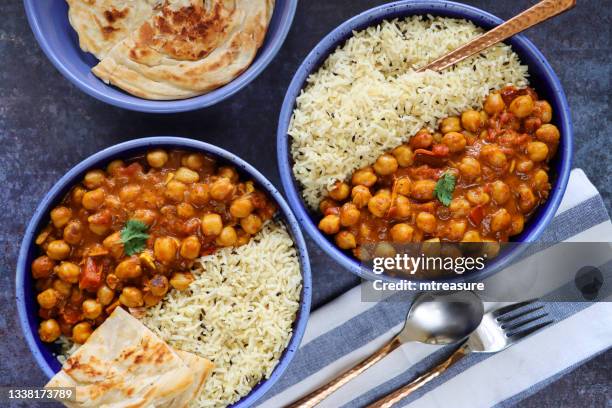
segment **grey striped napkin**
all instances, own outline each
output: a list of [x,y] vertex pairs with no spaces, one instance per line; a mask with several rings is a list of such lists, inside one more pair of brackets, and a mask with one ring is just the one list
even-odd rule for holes
[[[509,406],[542,388],[560,376],[612,346],[612,302],[552,302],[546,304],[547,311],[555,318],[555,324],[500,353],[492,355],[470,355],[441,376],[401,402],[401,406],[413,407],[468,408]],[[360,361],[382,346],[402,327],[409,304],[394,302],[367,303],[361,301],[361,287],[356,287],[313,313],[299,351],[285,374],[272,390],[259,402],[261,407],[278,408],[290,403],[328,381]],[[433,366],[452,350],[448,348],[418,344],[406,344],[324,401],[319,407],[362,407],[410,381],[417,374]],[[612,225],[600,195],[581,170],[572,171],[567,191],[555,218],[545,232],[541,240],[545,242],[612,242]],[[552,262],[569,262],[562,254],[554,254],[554,248],[548,248],[537,254]],[[607,253],[604,258],[597,260],[599,268],[607,274],[612,270],[612,253]],[[519,263],[508,268],[510,273],[520,273],[527,269]],[[593,259],[572,259],[576,266],[593,264]],[[490,309],[500,305],[490,303],[485,306]]]

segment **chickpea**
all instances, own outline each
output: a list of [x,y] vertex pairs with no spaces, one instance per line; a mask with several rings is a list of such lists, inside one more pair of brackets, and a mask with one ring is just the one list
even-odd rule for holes
[[169,199],[176,202],[180,202],[184,200],[187,187],[183,182],[176,180],[172,180],[167,183],[166,188],[164,195]]
[[47,256],[54,260],[62,260],[66,258],[70,255],[71,249],[69,245],[65,241],[61,240],[54,240],[48,244],[47,251]]
[[93,320],[97,318],[101,315],[102,311],[102,305],[94,299],[88,299],[83,302],[82,307],[83,316],[88,319]]
[[48,256],[43,255],[36,258],[32,263],[31,269],[32,271],[32,276],[36,279],[45,278],[50,276],[52,272],[55,265],[55,262]]
[[427,233],[434,233],[436,229],[437,224],[435,216],[433,214],[426,212],[420,212],[416,218],[416,223],[417,227]]
[[78,283],[80,274],[81,272],[80,268],[77,264],[70,262],[62,262],[55,270],[59,278],[64,281],[73,284]]
[[498,146],[492,145],[485,145],[481,150],[480,155],[492,166],[498,168],[504,168],[507,164],[507,160],[506,156],[503,152]]
[[38,333],[41,340],[42,341],[47,343],[51,343],[58,339],[61,334],[60,327],[58,323],[55,319],[49,319],[42,322],[39,327]]
[[206,236],[216,236],[220,234],[223,227],[222,219],[219,214],[210,213],[203,216],[201,223],[201,227],[202,233]]
[[478,231],[472,230],[470,230],[465,233],[463,237],[462,242],[472,243],[477,242],[482,242],[482,239]]
[[549,143],[553,143],[553,144],[558,142],[560,138],[560,133],[558,129],[555,125],[551,124],[543,124],[540,128],[536,130],[535,134],[537,139],[542,142]]
[[113,300],[114,296],[114,291],[107,286],[103,284],[97,291],[97,299],[99,303],[105,306],[109,305]]
[[238,238],[236,243],[235,246],[237,247],[242,246],[248,244],[251,238],[250,234],[247,233],[243,230],[239,230],[237,234],[238,234]]
[[57,305],[59,300],[59,294],[56,290],[52,288],[48,288],[42,292],[37,295],[37,300],[40,306],[44,309],[51,309]]
[[480,112],[473,110],[468,110],[463,112],[461,116],[461,123],[463,128],[471,132],[477,132],[479,128],[483,125],[483,117]]
[[534,108],[534,101],[530,95],[522,95],[517,97],[511,102],[509,107],[509,111],[519,118],[524,118],[528,116],[533,112]]
[[157,219],[158,215],[156,211],[148,209],[138,209],[133,213],[132,218],[133,219],[140,221],[145,224],[149,226],[153,225]]
[[501,113],[505,108],[505,104],[503,99],[499,93],[491,93],[486,99],[484,105],[484,109],[487,114],[492,116],[496,114]]
[[113,176],[117,174],[118,170],[124,167],[124,162],[121,160],[117,159],[108,164],[107,168],[106,170],[108,174],[113,175]]
[[350,189],[349,185],[343,182],[338,181],[329,192],[329,196],[333,199],[339,201],[345,200],[349,195],[350,193]]
[[165,264],[169,264],[175,260],[178,247],[178,245],[175,239],[171,237],[160,237],[155,240],[154,245],[154,254],[156,259]]
[[168,280],[165,276],[161,275],[155,275],[149,282],[150,291],[153,295],[161,297],[165,295],[169,289],[169,284]]
[[451,116],[446,118],[441,121],[440,126],[440,131],[444,134],[452,132],[459,132],[462,130],[461,126],[461,122],[460,118],[455,116]]
[[509,186],[501,180],[497,180],[490,185],[492,198],[497,204],[502,205],[506,203],[510,198],[511,194]]
[[183,258],[190,259],[194,259],[198,257],[200,253],[201,244],[197,236],[191,235],[183,240],[181,244],[180,250],[180,254]]
[[517,189],[519,197],[518,205],[523,213],[527,213],[533,209],[537,203],[537,200],[532,190],[528,186],[524,184],[520,184]]
[[546,100],[540,100],[535,102],[535,109],[536,114],[543,123],[549,123],[552,119],[552,107]]
[[511,226],[509,233],[510,236],[517,235],[519,234],[523,231],[524,227],[524,216],[520,214],[517,214],[513,216],[512,215]]
[[411,212],[410,200],[402,195],[397,195],[395,202],[395,218],[406,218],[410,216]]
[[82,205],[82,201],[83,197],[86,192],[86,191],[83,187],[79,186],[78,186],[74,188],[73,189],[70,194],[71,199],[70,197],[71,202],[75,205]]
[[408,145],[402,145],[395,148],[392,152],[396,159],[400,167],[407,167],[413,164],[414,160],[414,154],[412,150]]
[[521,160],[516,164],[516,168],[517,172],[525,174],[526,173],[530,172],[533,168],[534,164],[533,161],[529,160]]
[[[117,277],[122,280],[134,279],[142,275],[142,269],[139,258],[135,256],[133,256],[121,262],[116,266],[114,272]],[[157,248],[157,242],[160,238],[156,239],[156,250]]]
[[234,246],[237,241],[237,233],[235,229],[231,226],[225,226],[222,230],[216,240],[217,245],[225,247]]
[[225,177],[221,177],[211,184],[210,189],[210,196],[215,200],[219,201],[224,200],[231,196],[234,191],[234,186],[230,180],[230,179]]
[[243,230],[250,235],[254,235],[261,230],[263,223],[262,218],[255,214],[252,214],[240,220],[240,224]]
[[105,201],[106,195],[105,191],[101,188],[97,188],[97,189],[84,193],[82,200],[82,204],[85,209],[90,210],[95,210],[99,208]]
[[369,200],[368,205],[368,209],[373,216],[381,218],[385,216],[391,205],[391,198],[389,194],[378,192]]
[[360,185],[364,186],[369,187],[373,186],[377,181],[377,177],[374,173],[373,169],[371,167],[368,167],[358,170],[353,174],[351,182],[354,186]]
[[406,243],[411,242],[413,235],[414,231],[413,227],[405,223],[398,223],[393,226],[390,230],[391,239],[396,243],[402,243],[402,244]]
[[119,197],[121,201],[125,203],[133,201],[140,195],[141,191],[141,187],[136,184],[127,184],[120,189],[119,193]]
[[54,289],[62,296],[66,298],[70,295],[72,289],[72,285],[71,284],[60,279],[55,279],[52,284],[53,289]]
[[376,246],[374,250],[374,255],[375,257],[386,258],[394,257],[396,254],[395,248],[390,243],[386,242],[379,242]]
[[456,132],[449,132],[444,135],[442,139],[442,143],[448,147],[450,152],[454,153],[459,152],[465,149],[466,143],[467,143],[464,135],[460,133]]
[[464,220],[452,220],[448,222],[447,238],[453,241],[457,241],[461,240],[465,233],[467,226],[467,222]]
[[62,206],[53,209],[50,214],[51,221],[56,228],[61,228],[65,226],[69,222],[73,212],[69,208]]
[[375,172],[379,175],[383,176],[392,174],[396,171],[398,167],[398,163],[396,159],[393,155],[389,154],[380,155],[373,166]]
[[143,296],[141,290],[135,287],[124,287],[119,297],[119,301],[123,306],[134,308],[143,306]]
[[352,201],[358,208],[362,208],[367,205],[370,200],[372,196],[368,187],[362,185],[358,185],[353,188],[351,193]]
[[459,197],[453,198],[450,204],[449,209],[451,211],[452,217],[456,218],[460,218],[467,217],[471,209],[470,203],[466,199]]
[[252,201],[248,196],[243,196],[233,201],[230,207],[230,214],[235,218],[245,218],[253,212],[254,208]]
[[466,197],[469,202],[474,205],[485,205],[490,202],[490,197],[481,187],[477,187],[467,191]]
[[239,175],[238,174],[234,168],[230,166],[222,166],[220,167],[219,167],[217,175],[222,178],[224,178],[229,179],[232,183],[236,183],[239,179]]
[[356,205],[352,203],[346,203],[341,207],[339,216],[341,225],[346,227],[354,225],[359,221],[360,217],[360,212]]
[[472,157],[467,156],[462,159],[458,167],[458,168],[463,178],[467,180],[473,180],[480,176],[481,170],[480,162],[476,159]]
[[529,159],[535,162],[540,162],[546,160],[549,152],[548,146],[544,143],[536,141],[528,143],[527,148],[527,152]]
[[191,204],[184,202],[183,202],[177,205],[177,214],[180,218],[184,219],[188,219],[194,216],[195,214],[195,209]]
[[492,215],[490,225],[492,232],[499,232],[504,230],[510,227],[511,223],[511,217],[509,213],[505,208],[501,208]]
[[319,207],[319,209],[321,213],[325,215],[330,211],[334,211],[334,209],[338,207],[338,203],[336,201],[332,200],[329,198],[325,198],[320,202]]
[[397,178],[394,184],[394,189],[397,193],[402,195],[407,196],[410,194],[411,186],[411,181],[408,177],[403,177]]
[[147,161],[150,166],[154,168],[162,168],[167,162],[169,158],[167,152],[161,149],[154,149],[156,150],[149,151],[146,156]]
[[107,234],[109,229],[112,222],[112,216],[109,210],[103,210],[92,215],[87,218],[89,228],[94,234],[102,236]]
[[199,206],[204,205],[209,202],[209,187],[207,184],[199,183],[195,183],[191,185],[189,196],[190,202],[194,204]]
[[344,250],[356,248],[357,245],[355,236],[351,232],[347,231],[340,231],[335,237],[335,241],[339,248],[344,249]]
[[184,157],[183,157],[181,161],[182,165],[188,167],[189,169],[197,171],[203,168],[205,163],[205,159],[203,155],[198,153],[191,153]]
[[71,220],[65,227],[63,233],[63,238],[65,242],[72,245],[76,245],[80,243],[82,238],[82,223],[78,220]]
[[418,180],[413,182],[412,185],[410,195],[413,199],[424,201],[428,201],[434,199],[434,192],[436,185],[436,181],[426,179],[428,180]]
[[420,129],[410,140],[410,147],[413,149],[420,149],[418,148],[426,149],[430,147],[434,141],[434,136],[430,134],[430,132],[426,129]]
[[194,278],[192,274],[188,272],[184,273],[176,272],[178,273],[174,273],[170,280],[170,285],[175,289],[181,291],[186,290],[189,286],[194,280]]
[[324,217],[318,224],[318,228],[326,234],[330,235],[335,234],[339,231],[340,227],[340,217],[336,215],[331,214]]
[[143,299],[144,305],[147,309],[156,305],[160,302],[162,298],[154,295],[150,292],[148,292],[144,294]]
[[534,174],[532,179],[533,181],[533,187],[538,191],[542,191],[548,189],[548,174],[542,169],[538,169]]
[[199,181],[200,177],[198,173],[186,167],[180,167],[176,172],[174,178],[176,180],[182,182],[186,184],[190,184],[195,183]]
[[88,322],[80,322],[73,327],[72,332],[72,339],[75,343],[80,344],[85,343],[93,332],[92,325]]
[[105,282],[108,287],[114,290],[118,288],[119,284],[119,278],[113,273],[109,273],[106,277]]

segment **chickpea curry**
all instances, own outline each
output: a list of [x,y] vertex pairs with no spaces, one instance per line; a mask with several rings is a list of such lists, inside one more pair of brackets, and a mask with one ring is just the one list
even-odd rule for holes
[[199,153],[156,149],[126,162],[119,160],[111,162],[105,170],[92,170],[85,175],[82,183],[74,187],[61,204],[50,212],[51,223],[35,239],[43,254],[32,262],[32,274],[35,280],[41,320],[39,335],[42,341],[53,342],[62,334],[79,343],[84,343],[95,328],[103,322],[118,305],[134,309],[155,306],[170,289],[186,290],[193,279],[189,270],[198,257],[213,253],[217,248],[245,245],[276,212],[276,205],[250,181],[242,181],[234,167],[218,166],[213,158]]
[[407,142],[380,156],[373,165],[355,171],[349,182],[337,182],[319,205],[323,215],[318,228],[326,234],[334,236],[336,244],[343,250],[351,250],[357,258],[365,260],[372,256],[365,248],[377,243],[443,242],[504,242],[523,231],[524,223],[547,198],[551,189],[548,162],[555,155],[561,134],[555,125],[551,124],[552,108],[547,101],[540,99],[532,88],[519,89],[510,86],[487,96],[482,111],[468,110],[459,115],[442,119],[437,133],[422,129]]

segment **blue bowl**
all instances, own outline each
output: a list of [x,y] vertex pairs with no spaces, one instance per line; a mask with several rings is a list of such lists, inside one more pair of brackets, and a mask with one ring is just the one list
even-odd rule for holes
[[276,188],[256,169],[235,155],[220,148],[203,142],[177,137],[151,137],[131,141],[112,146],[89,157],[75,166],[54,185],[39,205],[29,223],[23,239],[18,259],[16,275],[16,298],[19,317],[23,333],[34,358],[47,377],[51,378],[62,367],[52,353],[57,351],[53,346],[40,341],[37,333],[39,321],[35,296],[34,281],[30,272],[30,266],[34,258],[39,255],[39,249],[34,241],[39,231],[49,223],[49,211],[59,204],[72,187],[81,181],[86,171],[96,168],[102,168],[114,159],[125,159],[135,156],[155,147],[184,149],[202,152],[217,158],[219,162],[224,162],[235,166],[243,175],[255,180],[259,185],[278,205],[280,215],[288,229],[298,250],[303,281],[299,310],[293,328],[293,334],[287,347],[269,379],[263,380],[246,396],[231,406],[245,408],[250,406],[271,388],[282,375],[297,351],[305,330],[309,316],[312,288],[311,270],[306,245],[298,223],[290,208]]
[[[364,279],[377,280],[396,281],[400,278],[374,274],[371,269],[365,268],[350,254],[341,250],[327,237],[319,231],[315,222],[317,215],[309,210],[302,198],[299,183],[295,180],[292,170],[293,162],[290,152],[290,137],[287,132],[296,100],[305,84],[307,77],[318,69],[330,54],[352,36],[353,31],[358,31],[387,20],[415,15],[432,15],[466,19],[485,29],[490,29],[502,23],[501,19],[477,8],[462,4],[445,1],[400,1],[387,4],[368,10],[350,19],[328,34],[310,53],[298,69],[285,96],[280,116],[277,134],[277,158],[282,184],[289,203],[301,225],[315,242],[330,256],[345,268]],[[540,51],[524,35],[517,35],[507,41],[520,58],[529,68],[531,86],[535,88],[539,95],[551,103],[554,114],[553,121],[559,128],[561,135],[559,150],[555,158],[551,163],[552,191],[546,203],[540,207],[526,225],[523,233],[516,237],[514,241],[527,243],[535,241],[541,234],[556,213],[565,191],[570,174],[572,158],[572,127],[570,111],[564,92],[557,76]],[[481,280],[509,265],[520,253],[526,249],[527,245],[513,245],[505,250],[481,271],[440,279],[446,281]]]
[[261,73],[277,54],[285,39],[291,26],[297,5],[297,0],[277,0],[265,41],[252,64],[245,72],[224,86],[204,95],[183,100],[169,101],[152,101],[133,96],[115,87],[106,84],[91,73],[91,68],[97,64],[97,59],[91,54],[83,52],[80,48],[77,34],[72,28],[68,19],[68,7],[65,0],[24,0],[28,20],[38,42],[49,59],[64,76],[84,92],[102,101],[118,107],[136,111],[156,113],[169,113],[191,111],[213,105],[231,96],[246,86]]

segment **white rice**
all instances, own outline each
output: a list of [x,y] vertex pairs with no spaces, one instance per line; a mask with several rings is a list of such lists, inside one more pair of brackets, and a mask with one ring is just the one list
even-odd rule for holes
[[[186,291],[171,291],[160,304],[148,310],[142,322],[174,348],[194,353],[213,361],[215,367],[202,392],[192,403],[192,407],[226,407],[249,393],[256,384],[269,377],[276,366],[292,335],[292,326],[299,308],[302,280],[297,251],[289,234],[281,223],[269,222],[248,244],[237,248],[226,248],[200,259],[193,271],[195,280]],[[57,358],[62,362],[78,348],[70,340],[61,337],[62,355]]]
[[316,208],[330,187],[338,180],[345,180],[355,170],[370,164],[382,153],[403,143],[423,127],[435,128],[439,120],[467,109],[481,106],[484,98],[490,91],[511,84],[521,87],[527,85],[527,67],[521,64],[518,57],[509,46],[501,44],[472,57],[441,73],[428,72],[416,74],[413,70],[456,48],[484,31],[470,22],[451,18],[414,16],[403,20],[384,21],[380,24],[355,33],[346,43],[329,56],[320,69],[309,77],[305,88],[298,98],[289,129],[292,142],[291,150],[294,161],[293,173],[302,186],[304,199],[310,207]]

